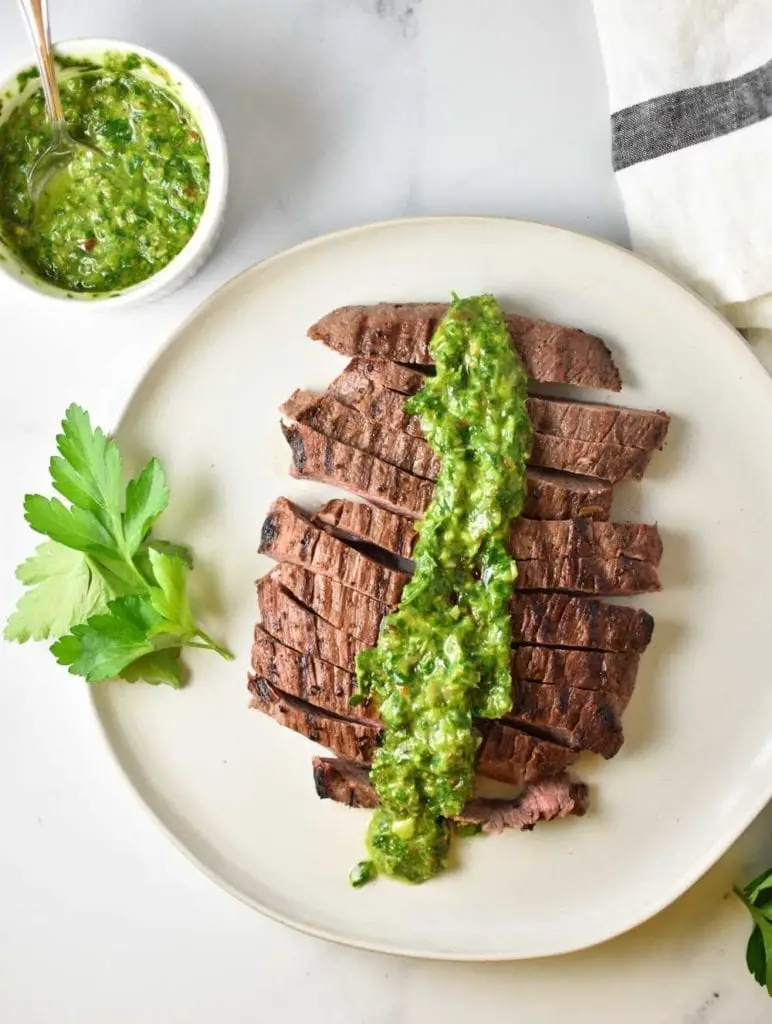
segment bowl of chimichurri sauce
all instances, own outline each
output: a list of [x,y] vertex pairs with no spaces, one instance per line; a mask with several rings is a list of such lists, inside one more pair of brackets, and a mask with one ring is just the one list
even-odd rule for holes
[[27,176],[51,139],[37,68],[24,68],[0,87],[0,271],[41,293],[58,298],[127,302],[156,296],[178,286],[198,269],[212,250],[222,219],[227,189],[227,158],[223,133],[213,108],[199,87],[176,66],[146,49],[106,40],[83,40],[57,46],[57,64],[63,108],[71,135],[86,143],[65,170],[55,176],[35,203],[30,196]]

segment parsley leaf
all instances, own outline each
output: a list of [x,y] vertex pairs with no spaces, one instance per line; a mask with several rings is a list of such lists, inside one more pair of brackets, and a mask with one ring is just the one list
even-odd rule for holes
[[143,656],[126,667],[120,674],[120,678],[129,682],[143,681],[153,685],[164,683],[176,689],[183,685],[182,666],[180,658],[181,650],[176,648],[162,650]]
[[59,499],[29,494],[25,499],[25,516],[32,529],[50,538],[16,573],[27,587],[5,628],[5,639],[21,642],[59,635],[51,649],[58,662],[93,683],[115,678],[181,687],[184,674],[180,659],[182,646],[210,649],[229,659],[233,657],[196,624],[187,590],[187,573],[193,562],[188,548],[152,538],[152,528],[169,503],[169,490],[161,463],[152,458],[137,477],[123,485],[121,456],[116,443],[98,428],[93,428],[87,413],[76,405],[69,406],[56,441],[58,453],[49,462],[53,487],[70,505]]
[[17,579],[29,587],[19,599],[16,610],[10,617],[4,631],[4,639],[23,643],[30,639],[41,640],[64,633],[73,625],[104,609],[110,594],[103,578],[93,570],[86,555],[50,540],[40,545],[32,556],[19,566],[16,572]]
[[126,489],[126,505],[123,519],[125,539],[129,550],[133,553],[137,550],[158,517],[166,508],[169,502],[169,491],[162,467],[156,459],[151,459],[137,478],[130,481]]
[[735,888],[735,893],[749,912],[754,922],[754,927],[748,942],[746,953],[746,962],[750,972],[758,984],[766,987],[768,994],[772,997],[772,868],[753,880],[742,890]]
[[108,604],[107,612],[90,617],[85,623],[73,626],[72,630],[52,645],[51,650],[59,663],[68,666],[70,673],[83,676],[88,682],[102,682],[119,676],[131,663],[156,650],[151,634],[163,622],[146,595],[129,595],[113,600]]

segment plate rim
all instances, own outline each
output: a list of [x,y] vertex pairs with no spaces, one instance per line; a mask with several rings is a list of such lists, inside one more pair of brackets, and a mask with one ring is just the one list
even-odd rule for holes
[[[368,940],[294,918],[243,892],[199,857],[173,830],[145,797],[141,782],[135,781],[124,764],[116,744],[112,742],[108,722],[101,712],[96,689],[87,687],[88,701],[102,743],[122,782],[160,831],[185,858],[220,888],[251,909],[298,932],[348,947],[412,959],[458,962],[507,962],[556,957],[601,945],[638,927],[663,911],[687,892],[718,862],[752,823],[772,798],[772,772],[762,796],[750,802],[751,812],[732,830],[710,846],[690,871],[686,872],[659,898],[651,900],[631,917],[602,930],[588,941],[571,941],[547,953],[481,952],[421,949],[387,941]],[[702,295],[647,259],[621,245],[573,230],[532,220],[501,216],[455,215],[433,215],[377,220],[311,237],[289,247],[277,251],[243,269],[214,289],[173,330],[141,368],[109,427],[111,435],[119,430],[134,399],[156,365],[193,323],[247,276],[256,275],[286,259],[346,238],[374,233],[383,230],[446,224],[511,225],[566,236],[585,244],[615,251],[619,256],[642,266],[675,287],[698,304],[726,330],[727,344],[731,333],[738,360],[744,360],[747,371],[766,387],[772,403],[772,378],[739,333]]]

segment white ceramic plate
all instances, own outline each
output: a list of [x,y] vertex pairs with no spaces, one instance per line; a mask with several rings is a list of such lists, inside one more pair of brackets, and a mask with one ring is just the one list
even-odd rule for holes
[[[191,685],[183,691],[117,684],[92,689],[97,711],[113,749],[131,782],[171,838],[209,875],[249,904],[303,930],[363,947],[427,957],[502,959],[556,954],[600,942],[641,922],[676,898],[719,857],[772,794],[772,688],[768,679],[769,611],[772,606],[772,472],[772,386],[740,338],[698,298],[628,253],[591,239],[542,226],[505,220],[433,219],[376,225],[313,241],[256,266],[219,292],[185,325],[139,386],[119,427],[120,442],[137,460],[155,452],[169,471],[173,500],[162,535],[192,544],[197,557],[195,595],[208,629],[238,654],[234,665],[196,651]],[[420,888],[382,881],[357,892],[347,885],[348,869],[361,856],[366,814],[316,799],[310,771],[311,743],[249,709],[245,681],[255,608],[253,580],[270,565],[256,554],[262,517],[273,498],[284,493],[312,507],[330,490],[291,479],[276,407],[297,387],[324,387],[345,361],[304,336],[308,325],[335,305],[383,300],[445,299],[452,289],[464,294],[492,291],[510,308],[584,327],[609,339],[627,384],[619,402],[668,410],[674,416],[670,439],[643,484],[620,488],[616,512],[660,522],[665,542],[662,594],[644,600],[658,621],[625,722],[627,743],[611,763],[589,758],[578,767],[593,789],[592,814],[525,833],[464,842],[459,868]]]

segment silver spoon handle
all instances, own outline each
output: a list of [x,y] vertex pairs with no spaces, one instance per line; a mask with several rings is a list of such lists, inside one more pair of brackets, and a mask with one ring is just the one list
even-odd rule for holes
[[64,120],[51,41],[48,13],[48,0],[20,0],[21,6],[36,55],[48,116],[54,126],[64,125]]

